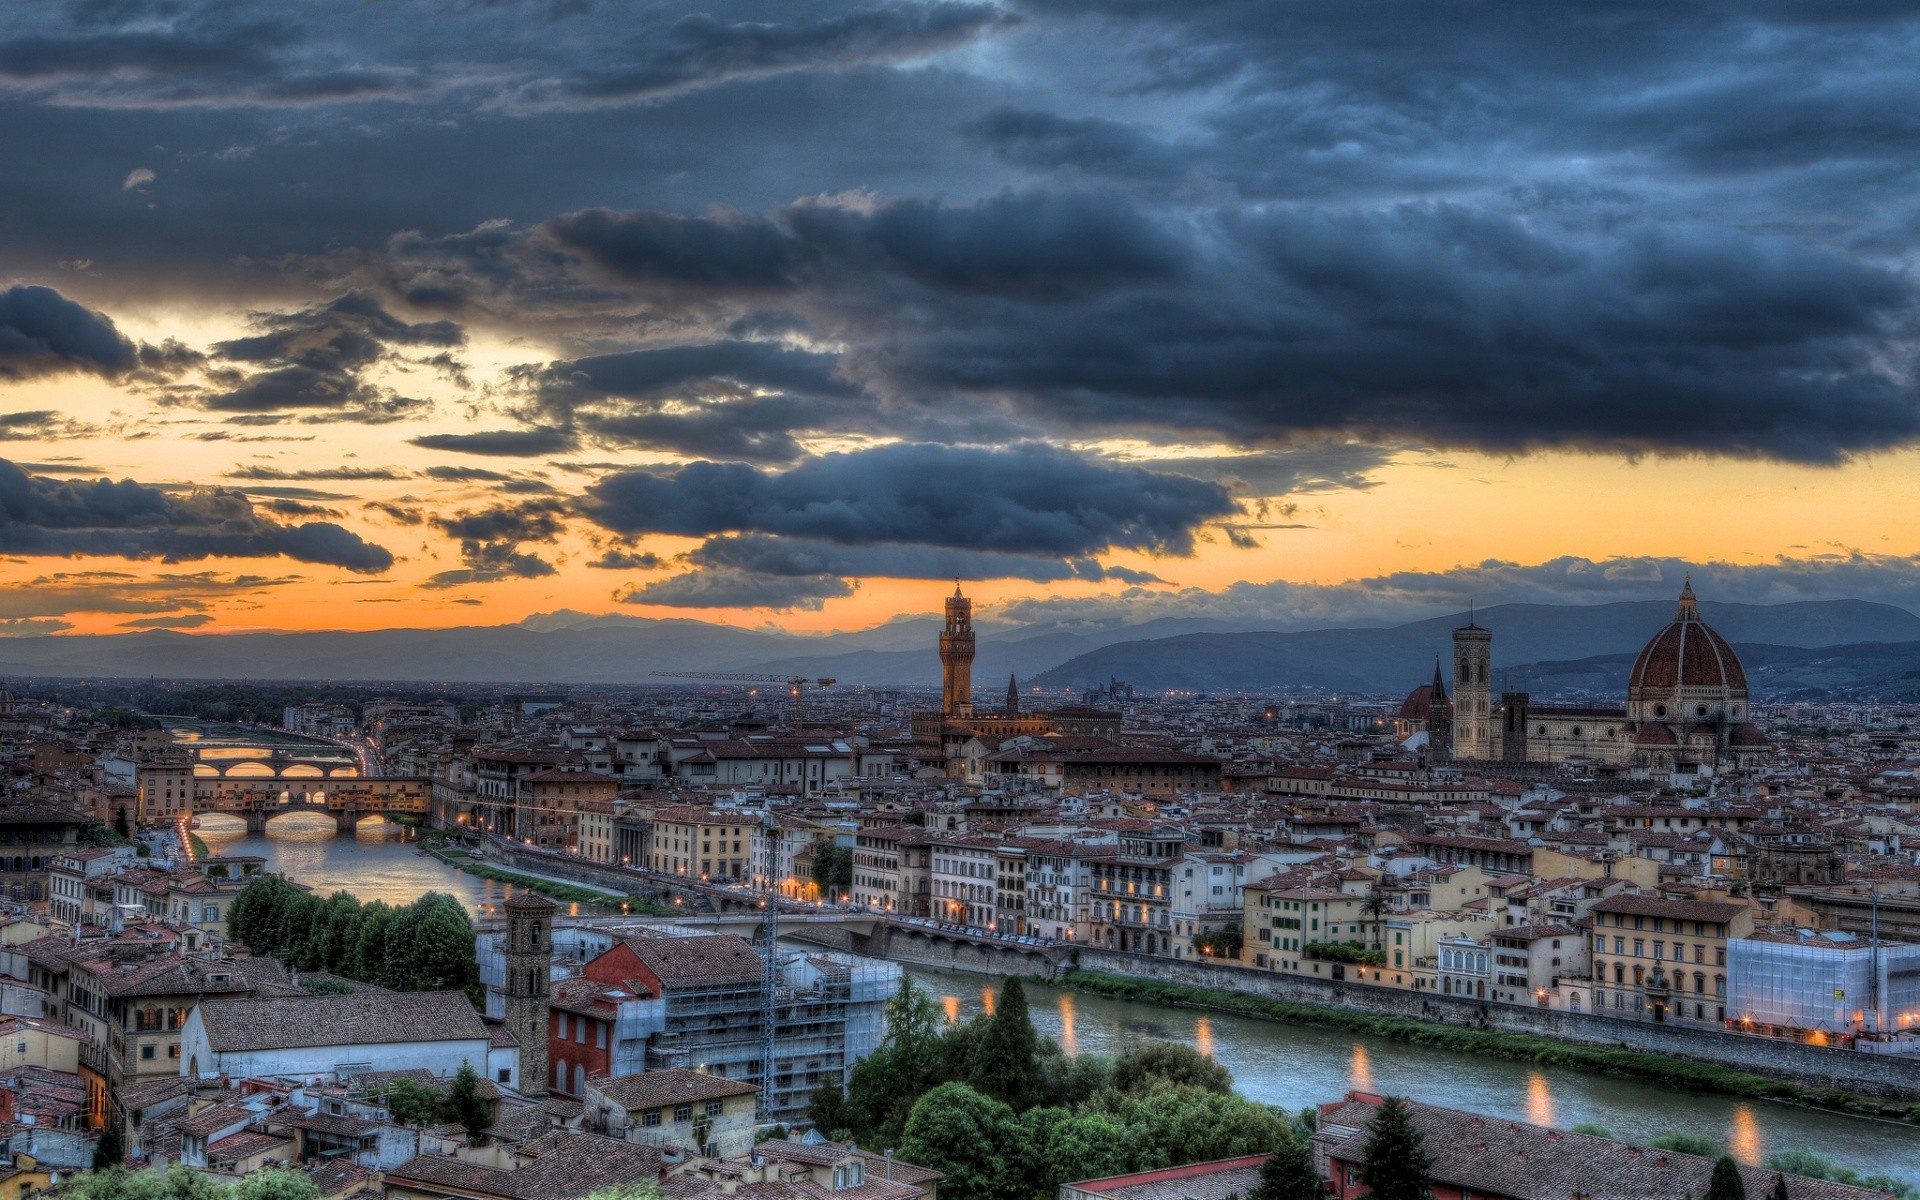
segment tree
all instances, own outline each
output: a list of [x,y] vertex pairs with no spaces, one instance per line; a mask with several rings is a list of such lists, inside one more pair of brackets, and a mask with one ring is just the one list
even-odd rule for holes
[[1431,1193],[1431,1160],[1423,1148],[1423,1136],[1412,1124],[1404,1098],[1387,1096],[1378,1107],[1369,1126],[1369,1137],[1360,1166],[1360,1179],[1378,1200],[1429,1200]]
[[1310,1147],[1301,1139],[1289,1138],[1276,1148],[1261,1169],[1260,1183],[1249,1195],[1248,1200],[1324,1200],[1326,1185],[1314,1167]]
[[1722,1157],[1724,1150],[1714,1139],[1693,1133],[1677,1132],[1660,1136],[1649,1143],[1652,1148],[1688,1154],[1710,1159]]
[[384,971],[387,931],[393,920],[394,910],[383,901],[375,900],[363,906],[359,930],[352,959],[341,973],[358,980],[377,983]]
[[1617,1140],[1609,1127],[1593,1122],[1584,1122],[1570,1127],[1570,1132],[1612,1140]]
[[110,1121],[103,1130],[95,1148],[92,1159],[92,1169],[97,1172],[105,1169],[123,1164],[126,1154],[125,1140],[120,1123],[116,1121]]
[[406,1077],[397,1077],[391,1081],[381,1099],[396,1122],[426,1126],[439,1123],[448,1113],[448,1099],[445,1093],[422,1085]]
[[1057,1197],[1061,1184],[1111,1176],[1126,1171],[1128,1157],[1125,1128],[1108,1117],[1097,1115],[1072,1116],[1053,1126],[1044,1147],[1043,1161],[1045,1166],[1035,1198]]
[[301,1172],[285,1169],[256,1170],[245,1177],[227,1193],[232,1200],[320,1200],[321,1193],[315,1184]]
[[448,1092],[446,1104],[448,1115],[464,1127],[472,1143],[477,1146],[483,1143],[485,1130],[491,1125],[493,1117],[491,1104],[480,1094],[478,1074],[469,1062],[463,1061]]
[[1743,1180],[1737,1164],[1730,1156],[1722,1155],[1715,1163],[1705,1200],[1746,1200],[1746,1194]]
[[1776,1173],[1770,1200],[1790,1200],[1788,1186],[1783,1174]]
[[1037,1067],[1043,1104],[1077,1109],[1099,1091],[1113,1086],[1114,1062],[1103,1056],[1087,1053],[1070,1056],[1059,1052],[1057,1044],[1049,1041]]
[[1376,885],[1369,890],[1360,907],[1363,914],[1372,920],[1374,928],[1372,948],[1378,950],[1382,948],[1383,938],[1384,918],[1391,910],[1391,901],[1387,894]]
[[827,1137],[836,1141],[852,1135],[853,1131],[845,1092],[838,1084],[826,1083],[817,1088],[810,1097],[807,1114],[817,1130]]
[[406,983],[408,990],[455,990],[464,992],[477,1007],[484,1003],[484,990],[480,984],[473,926],[466,912],[452,896],[430,891],[414,903],[422,912],[412,931],[414,942],[409,960],[410,968]]
[[1157,1079],[1143,1091],[1102,1093],[1086,1106],[1085,1113],[1107,1115],[1125,1128],[1129,1170],[1147,1170],[1264,1152],[1292,1135],[1289,1119],[1274,1109],[1233,1094],[1221,1094]]
[[126,807],[122,805],[116,808],[113,826],[116,833],[122,838],[131,839],[131,828]]
[[1019,1129],[1013,1113],[1006,1103],[984,1096],[962,1083],[946,1083],[928,1092],[913,1105],[899,1149],[901,1160],[941,1172],[947,1177],[940,1190],[946,1200],[1003,1200],[1017,1195],[1019,1162],[1009,1162],[1007,1151],[1016,1147]]
[[1113,1086],[1125,1092],[1148,1087],[1152,1079],[1164,1079],[1172,1083],[1187,1085],[1222,1094],[1232,1093],[1233,1077],[1227,1068],[1210,1057],[1188,1046],[1167,1042],[1150,1042],[1123,1055],[1114,1063]]
[[1005,1103],[1017,1113],[1038,1103],[1039,1087],[1032,1070],[1039,1048],[1038,1037],[1032,1026],[1021,980],[1016,976],[1008,978],[1002,987],[994,1015],[990,1018],[970,1061],[967,1081],[976,1091]]

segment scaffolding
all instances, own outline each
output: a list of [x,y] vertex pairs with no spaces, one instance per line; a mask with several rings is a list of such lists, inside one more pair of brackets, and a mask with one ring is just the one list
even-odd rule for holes
[[1749,1030],[1798,1037],[1806,1034],[1879,1036],[1920,1030],[1920,945],[1875,942],[1842,932],[1793,931],[1789,934],[1733,940],[1728,945],[1728,1019]]

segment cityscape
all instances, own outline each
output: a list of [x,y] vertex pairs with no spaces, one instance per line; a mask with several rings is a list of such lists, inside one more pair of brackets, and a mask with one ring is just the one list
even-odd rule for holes
[[1871,0],[1495,5],[1459,0],[36,0],[0,7],[0,1200],[1920,1200],[1920,8]]

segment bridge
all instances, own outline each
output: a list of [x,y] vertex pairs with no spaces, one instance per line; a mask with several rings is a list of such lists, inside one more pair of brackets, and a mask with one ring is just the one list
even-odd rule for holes
[[275,748],[266,754],[248,753],[231,756],[218,755],[219,746],[196,749],[194,772],[197,777],[271,779],[301,779],[358,777],[362,773],[357,762],[343,762],[331,755],[305,754],[285,748]]
[[359,821],[367,816],[428,816],[431,810],[432,779],[428,777],[361,777],[356,774],[345,777],[321,777],[309,775],[257,776],[195,776],[191,807],[193,815],[214,814],[242,817],[249,833],[264,833],[268,821],[288,813],[309,812],[333,815],[339,833],[351,834]]

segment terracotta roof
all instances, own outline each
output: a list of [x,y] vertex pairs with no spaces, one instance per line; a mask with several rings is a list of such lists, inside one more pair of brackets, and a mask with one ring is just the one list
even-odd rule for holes
[[759,1090],[753,1085],[740,1081],[726,1079],[683,1068],[670,1068],[596,1081],[589,1086],[629,1111],[634,1111],[755,1093]]
[[1727,924],[1749,910],[1746,904],[1711,901],[1669,900],[1642,894],[1625,894],[1601,900],[1593,906],[1593,912],[1660,917],[1684,920]]
[[464,995],[455,991],[420,993],[379,993],[210,1001],[199,1007],[210,1045],[217,1052],[411,1042],[489,1041],[488,1031]]
[[763,960],[744,939],[730,933],[687,937],[664,936],[628,938],[625,943],[658,978],[667,990],[760,982],[764,969]]

